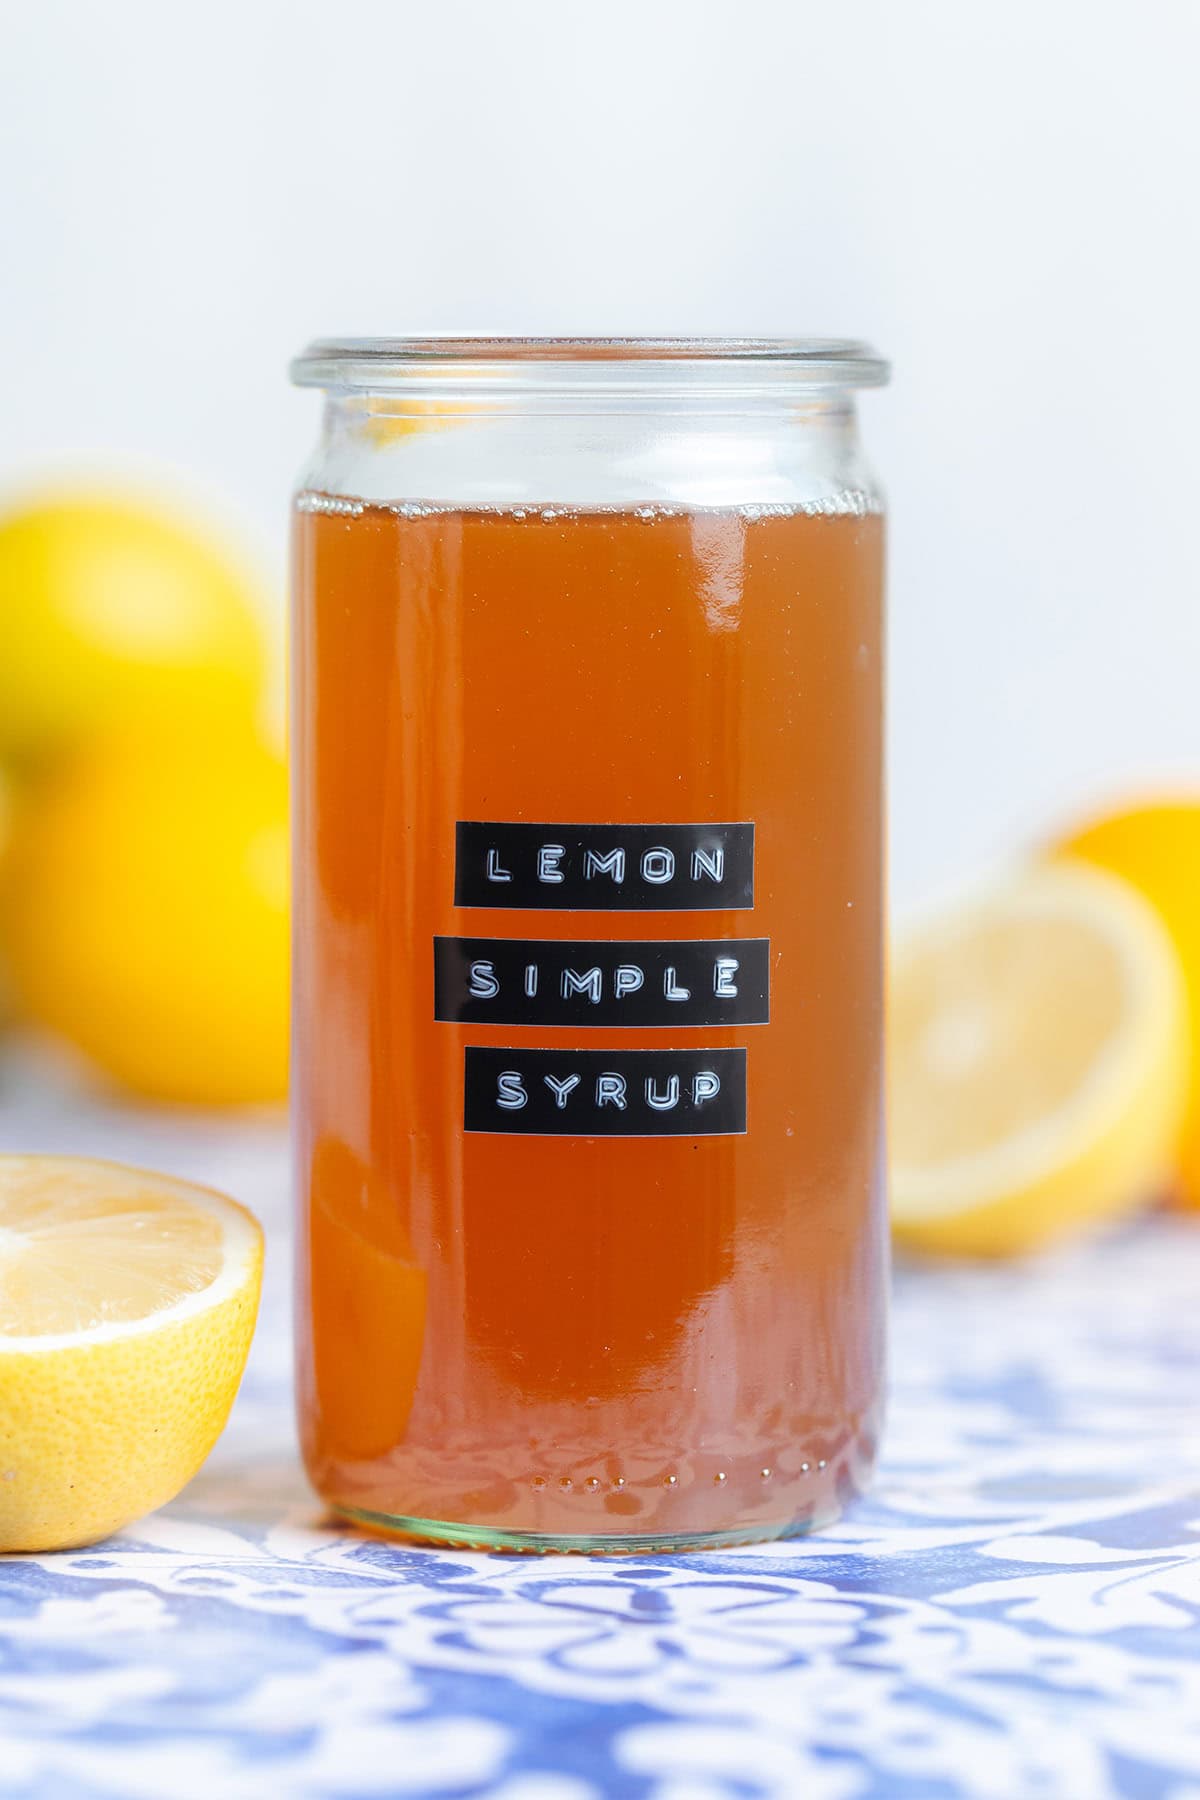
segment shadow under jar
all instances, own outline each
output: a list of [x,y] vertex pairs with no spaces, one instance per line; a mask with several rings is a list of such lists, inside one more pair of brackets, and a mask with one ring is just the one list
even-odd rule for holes
[[881,1415],[886,1267],[882,1092],[882,506],[858,440],[853,390],[883,382],[887,368],[863,345],[816,341],[417,339],[315,344],[293,366],[297,382],[325,389],[324,431],[294,504],[295,994],[294,1120],[299,1206],[299,1383],[303,1448],[314,1486],[340,1515],[426,1540],[508,1549],[679,1549],[781,1537],[829,1522],[870,1475]]

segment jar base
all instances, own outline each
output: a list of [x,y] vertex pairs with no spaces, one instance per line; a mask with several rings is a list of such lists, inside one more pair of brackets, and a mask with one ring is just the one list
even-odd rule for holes
[[334,1516],[373,1534],[429,1544],[494,1553],[616,1555],[711,1551],[807,1535],[830,1524],[839,1516],[840,1508],[832,1508],[824,1515],[791,1520],[775,1524],[753,1524],[725,1531],[669,1533],[547,1534],[387,1514],[340,1505],[333,1508]]

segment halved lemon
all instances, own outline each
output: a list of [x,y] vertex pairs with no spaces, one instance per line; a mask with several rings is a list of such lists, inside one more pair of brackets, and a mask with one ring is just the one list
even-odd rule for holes
[[[1200,1042],[1200,796],[1193,792],[1132,804],[1105,815],[1097,815],[1061,843],[1057,852],[1099,866],[1130,883],[1156,910],[1173,940],[1189,990],[1193,1047]],[[1191,1093],[1180,1142],[1178,1196],[1189,1206],[1200,1208],[1200,1059],[1194,1052]]]
[[257,1313],[263,1254],[262,1230],[246,1209],[214,1192],[143,1170],[73,1157],[0,1155],[0,1551],[50,1551],[95,1542],[172,1499],[202,1464],[226,1422],[245,1364]]
[[1084,1223],[1118,1216],[1157,1196],[1168,1180],[1187,1091],[1189,1064],[1185,985],[1177,955],[1155,912],[1126,883],[1081,863],[1032,869],[926,925],[896,947],[891,970],[889,1035],[892,1211],[896,1236],[920,1247],[952,1253],[997,1254],[1031,1249]]

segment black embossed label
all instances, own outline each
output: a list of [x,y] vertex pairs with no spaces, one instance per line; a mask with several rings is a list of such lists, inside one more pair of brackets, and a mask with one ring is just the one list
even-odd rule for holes
[[766,1024],[769,1018],[769,940],[763,939],[616,941],[439,937],[435,939],[435,1017],[441,1021],[484,1024],[642,1028]]
[[626,825],[459,821],[456,827],[455,902],[456,906],[548,910],[693,911],[747,909],[754,904],[754,827],[752,823]]
[[464,1128],[468,1132],[580,1137],[694,1137],[744,1134],[747,1128],[746,1051],[742,1048],[711,1048],[634,1051],[468,1047],[465,1052]]

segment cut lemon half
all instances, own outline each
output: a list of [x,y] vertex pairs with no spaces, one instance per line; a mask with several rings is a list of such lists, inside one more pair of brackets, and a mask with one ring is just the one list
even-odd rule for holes
[[152,1173],[79,1157],[0,1156],[0,1551],[48,1551],[94,1542],[170,1500],[201,1466],[225,1424],[244,1368],[257,1312],[263,1251],[261,1228],[244,1208],[214,1192]]
[[920,1247],[952,1253],[999,1254],[1034,1248],[1079,1225],[1120,1215],[1157,1196],[1168,1178],[1187,1092],[1189,1058],[1184,980],[1175,950],[1153,910],[1125,882],[1079,863],[1033,869],[926,925],[898,945],[891,968],[889,1036],[892,1212],[897,1237]]
[[[1173,940],[1189,990],[1192,1046],[1200,1042],[1200,796],[1193,792],[1143,801],[1094,818],[1058,846],[1058,853],[1100,866],[1131,884],[1155,909]],[[1200,1058],[1193,1053],[1191,1092],[1180,1141],[1178,1197],[1190,1206],[1200,1208]]]

